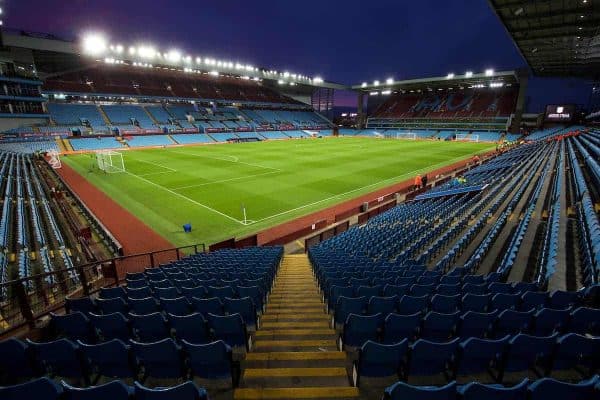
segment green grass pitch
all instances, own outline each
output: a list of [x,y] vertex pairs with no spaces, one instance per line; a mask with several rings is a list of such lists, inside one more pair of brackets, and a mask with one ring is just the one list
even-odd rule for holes
[[[327,138],[253,143],[164,148],[122,152],[127,172],[108,174],[91,167],[95,160],[89,155],[73,155],[62,158],[66,163],[173,244],[180,246],[196,243],[212,243],[232,237],[241,237],[356,197],[413,177],[417,174],[436,169],[491,149],[495,146],[489,143],[392,140],[365,138]],[[182,233],[182,224],[190,222],[194,226],[191,234]],[[247,215],[245,222],[241,205],[246,207]]]

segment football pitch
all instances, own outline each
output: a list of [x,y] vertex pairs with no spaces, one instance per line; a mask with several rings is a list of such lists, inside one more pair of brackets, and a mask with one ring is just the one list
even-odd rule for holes
[[[422,173],[442,167],[494,148],[494,143],[444,142],[363,138],[327,138],[236,144],[211,145],[123,151],[126,172],[107,174],[94,167],[95,161],[93,155],[85,154],[62,157],[64,161],[94,185],[173,244],[179,246],[197,243],[209,244],[233,237],[239,238],[330,206],[414,177],[418,173]],[[181,226],[190,222],[194,228],[190,234],[183,233]]]

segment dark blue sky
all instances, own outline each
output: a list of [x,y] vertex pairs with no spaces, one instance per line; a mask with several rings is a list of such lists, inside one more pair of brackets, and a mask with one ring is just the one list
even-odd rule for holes
[[[402,1],[396,0],[346,1],[308,0],[294,2],[287,0],[218,0],[214,1],[184,0],[3,0],[5,25],[9,27],[59,34],[72,37],[90,30],[105,32],[115,42],[131,43],[150,42],[162,48],[177,47],[192,54],[251,63],[258,66],[291,71],[311,76],[320,75],[328,80],[349,84],[385,79],[390,76],[399,79],[444,75],[451,71],[460,74],[467,70],[482,71],[487,68],[501,70],[518,68],[527,65],[485,0],[458,0],[446,2],[438,0]],[[530,92],[530,110],[541,111],[545,103],[574,102],[586,105],[590,87],[577,80],[533,79]],[[354,101],[347,96],[339,96],[341,106]]]

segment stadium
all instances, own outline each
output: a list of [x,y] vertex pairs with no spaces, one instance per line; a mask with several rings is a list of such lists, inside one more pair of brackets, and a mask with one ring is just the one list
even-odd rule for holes
[[[352,68],[357,81],[204,54],[229,54],[232,45],[225,40],[195,41],[198,49],[161,45],[161,28],[135,24],[145,40],[100,30],[79,31],[74,37],[13,27],[10,13],[19,11],[34,22],[96,17],[76,14],[45,16],[31,5],[0,1],[0,183],[0,399],[94,400],[199,399],[451,399],[478,400],[599,399],[600,387],[600,2],[596,0],[490,0],[482,7],[521,62],[509,68],[485,68],[451,72],[419,66],[425,73],[400,79],[385,76],[387,58],[362,61],[377,68],[379,79],[351,65],[337,66],[341,77]],[[551,84],[543,84],[543,95],[534,95],[543,79],[581,80],[588,88],[584,99],[551,93]],[[544,108],[534,113],[533,96],[540,97]],[[267,49],[294,57],[289,47]],[[302,33],[311,53],[318,46]],[[347,97],[352,104],[340,112],[338,105]],[[416,35],[424,48],[429,32]],[[365,27],[361,35],[382,37]]]

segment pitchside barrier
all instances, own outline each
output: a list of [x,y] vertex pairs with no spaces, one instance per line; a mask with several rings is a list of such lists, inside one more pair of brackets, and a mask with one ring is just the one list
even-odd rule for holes
[[[140,254],[119,257],[87,264],[75,267],[29,276],[0,284],[0,338],[14,335],[17,331],[35,329],[39,320],[53,312],[64,308],[65,297],[75,297],[88,296],[98,292],[103,287],[112,287],[117,286],[124,281],[127,272],[142,272],[147,268],[154,268],[166,263],[179,260],[187,256],[200,253],[205,253],[206,249],[204,243]],[[71,279],[73,275],[77,276],[79,282],[75,282]]]

